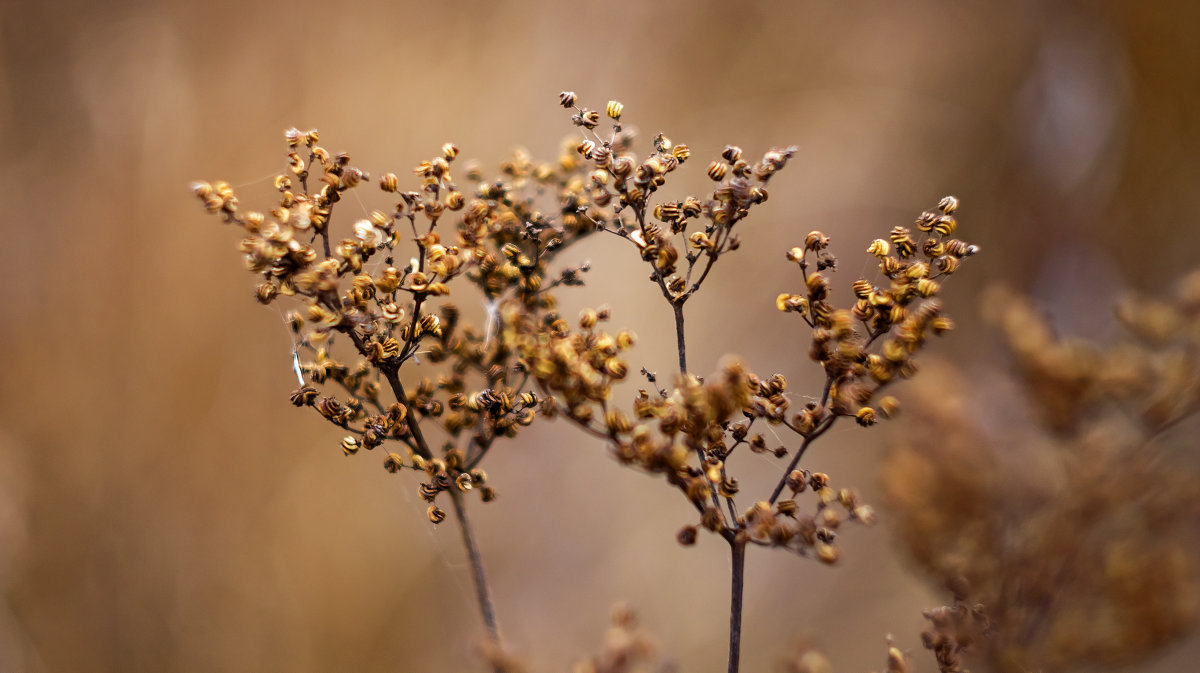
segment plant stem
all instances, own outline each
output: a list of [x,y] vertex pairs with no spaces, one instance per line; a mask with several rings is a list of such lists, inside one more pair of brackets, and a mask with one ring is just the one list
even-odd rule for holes
[[479,548],[467,515],[461,494],[451,489],[450,494],[454,511],[459,524],[464,546],[467,550],[480,611],[482,615],[490,637],[493,642],[500,643],[499,631],[489,584],[487,580]]
[[677,341],[677,346],[679,362],[679,367],[681,376],[686,376],[688,371],[686,357],[686,347],[684,325],[683,304],[682,300],[672,304],[674,312]]
[[740,647],[746,546],[744,542],[738,541],[735,537],[731,544],[732,566],[731,583],[730,621],[728,673],[738,673],[740,662]]
[[[490,589],[483,566],[482,557],[460,493],[452,487],[449,494],[472,570],[472,577],[480,610],[491,640],[495,643],[499,643],[499,631]],[[432,453],[420,429],[415,410],[410,410],[407,416],[407,424],[415,440],[415,450],[425,458],[432,458]],[[408,399],[395,367],[382,370],[400,404],[408,405]]]

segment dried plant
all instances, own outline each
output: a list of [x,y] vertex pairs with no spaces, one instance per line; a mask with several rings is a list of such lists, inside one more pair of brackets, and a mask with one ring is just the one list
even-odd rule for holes
[[[799,465],[809,446],[843,418],[868,427],[895,414],[899,403],[883,389],[917,372],[915,357],[930,337],[953,328],[937,298],[941,283],[978,249],[956,237],[958,199],[946,197],[909,227],[897,226],[868,246],[879,273],[856,281],[844,308],[833,303],[831,274],[838,266],[827,235],[815,230],[785,256],[801,273],[802,290],[775,298],[778,310],[794,314],[811,341],[810,355],[825,374],[810,403],[793,409],[783,375],[759,376],[732,357],[705,379],[688,368],[685,307],[724,256],[738,250],[743,221],[769,199],[768,184],[796,153],[795,148],[773,149],[754,161],[730,145],[706,169],[715,187],[702,197],[662,200],[655,196],[692,152],[659,133],[641,158],[633,153],[635,135],[621,127],[622,104],[610,100],[603,113],[578,106],[575,94],[565,91],[559,98],[582,135],[554,162],[536,162],[518,152],[494,181],[468,167],[460,187],[454,144],[416,167],[414,191],[405,191],[394,173],[379,177],[378,187],[393,197],[394,207],[354,222],[347,233],[334,235],[334,213],[348,193],[371,180],[344,155],[324,150],[315,131],[288,130],[289,168],[275,179],[279,202],[265,211],[244,210],[228,183],[198,183],[194,190],[209,212],[242,229],[246,267],[260,279],[256,295],[264,305],[288,297],[298,306],[288,317],[297,338],[296,368],[300,386],[290,398],[347,432],[340,448],[348,455],[381,449],[386,470],[415,472],[433,524],[447,518],[442,506],[448,500],[462,531],[493,653],[499,652],[499,631],[479,550],[466,514],[465,496],[475,491],[485,503],[497,494],[480,465],[500,438],[510,439],[538,418],[560,418],[606,442],[619,462],[660,477],[696,510],[696,520],[678,531],[679,543],[692,544],[702,528],[727,541],[732,557],[728,671],[738,670],[746,547],[779,548],[829,564],[838,561],[837,532],[844,522],[872,523],[875,510],[825,474]],[[649,386],[623,405],[613,389],[631,373],[625,356],[636,340],[630,331],[605,329],[611,309],[586,309],[574,323],[557,312],[556,291],[582,284],[588,265],[558,266],[558,256],[592,234],[619,236],[644,263],[674,319],[679,373],[666,378],[642,368]],[[739,449],[780,459],[777,482],[770,492],[744,498],[730,461]],[[489,307],[483,325],[468,325],[452,301],[479,302]],[[627,653],[593,659],[588,670],[626,670]],[[794,445],[768,446],[763,427],[791,431]],[[497,670],[511,669],[498,655],[489,658]]]
[[[937,580],[986,605],[992,628],[980,651],[987,668],[999,671],[1062,670],[1078,666],[1134,663],[1186,632],[1200,608],[1197,531],[1200,513],[1194,465],[1195,427],[1187,424],[1200,408],[1200,271],[1185,277],[1171,299],[1133,298],[1120,303],[1117,314],[1130,336],[1106,347],[1081,339],[1059,339],[1030,301],[1008,290],[995,290],[984,299],[995,325],[1008,343],[1023,378],[1015,399],[998,398],[968,406],[973,395],[952,367],[931,368],[915,388],[904,432],[895,433],[884,484],[894,507],[904,542],[917,562]],[[973,408],[1000,414],[1023,398],[1031,404],[1010,422],[989,422]]]

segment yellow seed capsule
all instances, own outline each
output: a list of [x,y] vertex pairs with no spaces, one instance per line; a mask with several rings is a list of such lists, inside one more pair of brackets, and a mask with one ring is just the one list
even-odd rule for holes
[[474,485],[473,480],[471,475],[467,473],[460,473],[456,479],[455,483],[459,490],[463,492],[470,491]]
[[954,217],[946,215],[938,218],[933,224],[932,228],[934,232],[943,236],[950,236],[955,230],[957,225],[956,220]]
[[574,107],[577,99],[575,92],[569,91],[564,91],[559,94],[559,100],[561,105],[566,108]]
[[823,542],[816,544],[816,549],[818,558],[821,562],[832,565],[837,562],[839,555],[837,548],[832,545]]
[[878,257],[884,257],[888,255],[890,251],[890,246],[888,242],[882,239],[875,239],[868,248],[867,252],[872,255]]
[[441,523],[446,518],[446,513],[435,505],[431,505],[427,510],[427,515],[430,521],[435,524]]
[[598,314],[594,309],[588,308],[581,311],[579,324],[582,330],[589,330],[596,326],[598,319]]
[[885,396],[878,401],[879,413],[885,418],[889,419],[895,417],[899,410],[899,402],[894,396]]
[[728,165],[721,162],[714,161],[710,165],[707,172],[708,176],[713,180],[718,182],[724,179],[728,170]]
[[714,247],[712,242],[704,231],[696,231],[688,238],[692,246],[698,249],[705,250],[710,250]]
[[856,414],[856,420],[858,424],[865,427],[873,425],[876,423],[876,413],[873,408],[864,406],[860,408]]
[[346,436],[342,441],[342,447],[345,455],[353,455],[359,450],[360,444],[356,437],[350,436]]
[[939,316],[933,320],[930,324],[932,330],[935,334],[940,335],[954,329],[954,324],[952,320],[945,316]]
[[393,452],[385,456],[384,466],[387,471],[394,474],[403,468],[403,461],[400,455]]
[[613,100],[609,100],[606,106],[606,112],[607,116],[615,120],[619,120],[624,107],[620,102]]

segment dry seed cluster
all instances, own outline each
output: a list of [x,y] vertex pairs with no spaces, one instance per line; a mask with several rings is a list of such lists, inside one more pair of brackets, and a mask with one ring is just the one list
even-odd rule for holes
[[[348,154],[332,154],[320,145],[317,131],[287,130],[288,169],[273,180],[279,195],[276,205],[264,211],[244,210],[229,183],[196,183],[194,191],[209,212],[243,230],[241,248],[248,270],[260,278],[255,297],[266,305],[286,296],[299,306],[287,316],[299,344],[303,385],[291,395],[295,406],[311,408],[348,433],[340,443],[347,456],[395,442],[405,449],[385,452],[384,467],[392,472],[410,468],[426,475],[419,492],[429,503],[429,518],[436,523],[446,517],[435,501],[441,491],[478,491],[486,502],[496,495],[478,464],[497,438],[516,436],[548,402],[531,388],[529,372],[515,354],[510,316],[520,315],[534,324],[557,321],[555,288],[582,284],[587,264],[548,271],[558,252],[588,234],[607,217],[591,198],[581,163],[569,154],[555,162],[535,163],[520,151],[500,167],[499,177],[485,180],[480,170],[467,167],[462,188],[452,172],[459,149],[451,144],[414,168],[415,190],[402,192],[398,175],[386,173],[376,183],[393,204],[357,220],[343,202],[348,191],[369,185],[369,175],[352,165]],[[463,324],[457,299],[468,287],[489,308],[485,326]],[[334,234],[334,210],[346,220],[341,236]],[[411,390],[400,380],[403,367]]]
[[932,368],[914,389],[907,431],[895,434],[885,483],[905,544],[918,563],[941,583],[966,582],[972,600],[986,604],[993,630],[978,650],[994,670],[1053,669],[1138,662],[1188,632],[1200,612],[1200,551],[1194,532],[1200,519],[1194,463],[1195,417],[1200,408],[1200,272],[1192,272],[1169,297],[1126,300],[1116,313],[1128,330],[1128,338],[1103,346],[1090,340],[1056,338],[1045,317],[1030,301],[1012,291],[996,290],[984,299],[1024,378],[1012,406],[1027,403],[1027,421],[1006,424],[1002,433],[980,422],[964,406],[970,396],[960,376],[948,368]]
[[[815,231],[787,255],[805,273],[805,293],[778,297],[778,308],[799,314],[812,331],[811,355],[827,373],[824,391],[818,399],[793,410],[784,376],[759,377],[732,359],[707,381],[686,373],[682,307],[709,275],[717,260],[741,244],[735,227],[768,198],[767,184],[795,153],[795,148],[771,149],[754,162],[730,145],[707,168],[715,187],[703,197],[653,198],[692,152],[659,134],[643,158],[632,152],[635,136],[621,127],[622,104],[605,105],[612,132],[600,135],[601,112],[578,106],[575,94],[564,92],[559,99],[583,134],[554,162],[536,162],[518,151],[493,180],[468,166],[462,187],[455,176],[459,149],[450,144],[414,169],[416,189],[402,192],[400,177],[388,172],[376,182],[393,205],[350,222],[344,238],[333,235],[333,212],[343,213],[346,192],[371,183],[346,154],[332,154],[320,146],[317,132],[287,131],[288,169],[274,180],[279,202],[266,212],[244,211],[228,183],[196,184],[195,192],[210,212],[242,229],[246,267],[261,279],[255,295],[264,304],[289,296],[300,304],[288,317],[302,350],[304,383],[291,398],[347,431],[340,447],[347,456],[397,442],[407,450],[384,452],[387,470],[414,469],[426,477],[419,488],[434,523],[447,516],[437,505],[439,493],[478,490],[486,501],[496,494],[479,464],[498,437],[512,437],[538,416],[561,416],[610,443],[618,460],[664,476],[697,510],[700,521],[679,531],[679,541],[690,544],[701,527],[734,541],[786,548],[831,563],[837,560],[836,531],[847,520],[871,523],[875,514],[849,489],[834,489],[826,475],[797,467],[806,447],[842,417],[852,416],[864,426],[895,413],[895,398],[874,396],[881,387],[915,372],[913,356],[929,335],[952,327],[936,300],[939,285],[976,248],[955,238],[957,201],[950,196],[916,221],[916,234],[901,226],[870,246],[887,286],[857,281],[853,307],[837,310],[830,301],[827,273],[837,267],[826,236]],[[643,368],[655,390],[642,390],[627,408],[612,400],[614,384],[627,378],[631,332],[605,330],[609,309],[585,310],[574,324],[556,312],[556,288],[581,284],[588,265],[549,270],[560,252],[597,230],[628,239],[677,317],[682,377],[666,390]],[[729,473],[728,459],[742,445],[752,452],[791,458],[772,494],[739,507],[739,481]],[[456,301],[469,285],[488,309],[484,326],[466,324]],[[788,427],[799,436],[799,447],[768,446],[760,425]],[[797,496],[808,492],[814,503],[804,511]]]

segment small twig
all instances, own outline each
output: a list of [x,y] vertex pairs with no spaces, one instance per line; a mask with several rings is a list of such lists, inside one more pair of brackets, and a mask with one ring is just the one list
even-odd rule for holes
[[728,673],[737,673],[740,665],[741,624],[742,620],[745,560],[746,547],[744,543],[734,538],[730,545],[732,561],[730,615],[729,646]]
[[467,515],[461,493],[453,489],[449,490],[454,511],[459,524],[464,546],[467,550],[480,611],[482,615],[491,640],[500,643],[499,630],[489,584],[487,580],[480,551]]

